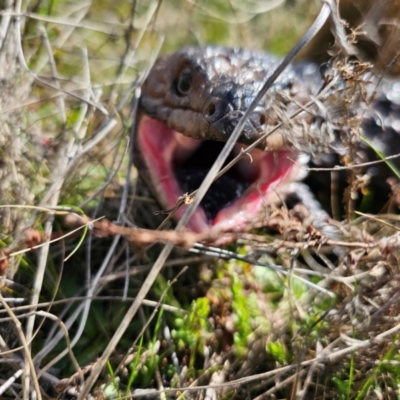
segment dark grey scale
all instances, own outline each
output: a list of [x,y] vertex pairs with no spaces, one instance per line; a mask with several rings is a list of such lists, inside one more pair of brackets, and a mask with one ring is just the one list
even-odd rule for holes
[[[379,90],[379,94],[372,104],[369,113],[364,115],[362,126],[363,134],[374,146],[386,156],[400,154],[400,105],[388,99],[391,93],[390,83],[385,82]],[[363,168],[360,173],[369,175],[370,181],[367,188],[369,198],[365,203],[365,208],[360,211],[375,213],[390,211],[396,211],[396,207],[388,207],[391,194],[391,188],[387,182],[388,178],[395,177],[394,172],[384,162]],[[329,172],[311,171],[305,181],[326,209],[330,210],[331,182]],[[325,167],[330,168],[341,164],[340,155],[332,153],[330,154],[322,154],[312,159],[310,163],[311,168]],[[357,163],[380,160],[379,155],[361,140],[357,145],[356,158]],[[339,171],[337,182],[338,186],[336,194],[340,201],[343,197],[344,191],[348,187],[349,171]],[[400,171],[400,158],[390,160]],[[359,210],[363,196],[359,196],[356,206]],[[342,213],[345,214],[345,207],[342,203]]]
[[[157,85],[156,94],[142,99],[141,107],[150,116],[164,120],[179,114],[174,112],[179,109],[185,118],[183,122],[176,117],[171,125],[177,125],[176,130],[189,126],[196,127],[193,137],[221,142],[225,142],[267,78],[274,70],[281,60],[265,53],[217,47],[208,47],[204,49],[186,48],[174,55],[175,60],[185,60],[184,66],[190,66],[194,75],[204,84],[199,86],[198,98],[194,102],[194,112],[185,113],[190,104],[183,94],[190,91],[190,86],[180,88],[181,96],[175,96],[174,110],[167,109],[163,97],[163,85]],[[324,67],[309,63],[300,63],[289,66],[280,76],[256,111],[249,118],[239,139],[239,143],[250,144],[264,131],[264,123],[274,123],[273,107],[276,93],[283,90],[300,99],[317,94],[323,84],[322,76]],[[400,152],[400,83],[385,81],[377,88],[378,96],[369,109],[363,115],[363,129],[366,135],[386,156]],[[369,207],[365,211],[376,213],[383,209],[390,197],[390,187],[385,180],[395,174],[383,163],[381,164],[363,169],[372,177],[369,187],[371,194]],[[211,166],[219,151],[212,156],[208,147],[206,153],[196,152],[196,157],[189,157],[198,161],[209,160],[207,165],[178,165],[174,167],[185,192],[199,185],[190,183],[199,180]],[[330,172],[311,172],[305,181],[327,211],[331,209],[331,187]],[[340,154],[330,153],[314,157],[311,161],[311,167],[333,167],[340,164]],[[359,142],[355,151],[357,162],[377,160],[378,156],[365,144]],[[348,183],[349,172],[343,171],[339,173],[337,196],[340,203]],[[236,179],[233,172],[226,179],[227,193],[236,193],[235,187],[239,187],[241,183],[232,184]],[[325,115],[321,115],[312,123],[312,127],[323,125]],[[192,178],[186,178],[181,174],[182,170],[191,171]],[[279,106],[291,106],[278,96]],[[305,144],[302,151],[314,154],[314,151]],[[211,205],[206,207],[211,216],[215,213]],[[221,201],[227,204],[232,201],[233,197]],[[400,159],[392,162],[400,168]],[[382,127],[378,113],[385,122]],[[176,70],[177,77],[183,71]],[[184,133],[191,137],[193,132]],[[217,194],[218,198],[225,194]]]
[[[395,155],[400,153],[400,106],[384,98],[377,101],[374,105],[375,112],[381,116],[379,117],[376,115],[370,117],[363,122],[363,127],[365,134],[376,148],[387,156]],[[387,202],[390,195],[390,188],[386,181],[390,177],[396,174],[384,163],[373,165],[366,168],[367,173],[371,176],[371,189],[374,193],[374,199],[378,206],[383,206]],[[368,160],[378,159],[378,157],[367,145],[362,145],[362,148],[365,153]],[[400,171],[400,158],[390,160]],[[381,120],[383,120],[384,125],[382,126]]]

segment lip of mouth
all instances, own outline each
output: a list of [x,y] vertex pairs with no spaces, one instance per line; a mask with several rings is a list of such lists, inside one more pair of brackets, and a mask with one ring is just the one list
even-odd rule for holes
[[[271,152],[266,152],[256,149],[252,149],[247,156],[241,158],[238,163],[212,185],[186,226],[194,232],[203,232],[208,229],[213,228],[223,231],[240,231],[260,220],[266,204],[276,199],[280,186],[292,180],[297,170],[295,160],[299,156],[287,150]],[[155,192],[163,207],[170,209],[174,207],[178,198],[186,193],[190,193],[198,188],[224,145],[222,142],[196,140],[183,135],[170,128],[162,122],[143,115],[139,122],[137,134],[137,144],[148,174],[150,189]],[[248,146],[241,144],[236,144],[227,162],[231,160]],[[185,211],[182,207],[176,211],[175,217],[179,219]]]

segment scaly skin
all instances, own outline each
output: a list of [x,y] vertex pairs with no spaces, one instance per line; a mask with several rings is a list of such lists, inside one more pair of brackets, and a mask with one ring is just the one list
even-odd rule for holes
[[[303,179],[304,175],[298,167],[302,162],[301,152],[315,154],[321,151],[336,149],[343,155],[348,155],[347,150],[339,141],[354,142],[357,135],[365,133],[379,145],[386,145],[385,154],[389,155],[400,151],[400,141],[396,140],[400,126],[400,90],[397,86],[387,82],[380,84],[379,91],[371,107],[364,99],[374,90],[366,88],[369,78],[357,64],[345,65],[345,71],[350,73],[350,80],[340,69],[334,85],[328,85],[333,79],[323,80],[318,66],[304,63],[290,65],[274,84],[248,120],[238,142],[244,145],[252,144],[266,132],[279,124],[279,129],[259,143],[251,155],[257,162],[244,164],[240,168],[249,175],[255,175],[261,171],[261,182],[245,176],[250,182],[243,185],[247,197],[234,200],[224,199],[223,212],[212,211],[205,216],[196,215],[189,227],[196,231],[201,231],[209,225],[217,225],[225,229],[241,229],[253,218],[251,213],[259,215],[262,211],[261,200],[255,201],[256,186],[262,187],[261,193],[262,201],[270,202],[292,182]],[[136,161],[148,185],[164,209],[173,208],[177,197],[196,188],[191,182],[188,190],[171,178],[183,163],[195,153],[200,141],[225,142],[265,81],[279,62],[277,58],[262,52],[216,47],[199,48],[184,48],[176,53],[159,57],[143,85],[140,106],[140,119],[135,143]],[[214,188],[214,197],[206,201],[216,203],[220,192],[236,190],[227,179]],[[385,185],[385,178],[389,175],[385,167],[380,166],[371,171],[379,170],[378,191],[380,196]],[[322,91],[323,96],[318,97],[318,102],[292,119],[288,117],[319,95]],[[352,148],[352,158],[371,156],[371,151],[356,146]],[[329,178],[317,182],[317,190],[329,191]],[[196,169],[187,180],[202,181]],[[384,115],[386,128],[382,130],[380,119],[376,115],[377,111]],[[247,216],[240,221],[233,217],[244,209]],[[229,211],[230,205],[236,201],[236,209]],[[333,166],[330,159],[324,166]],[[224,220],[232,219],[228,227]],[[208,152],[200,156],[208,158]],[[205,210],[211,207],[204,203]],[[250,200],[255,204],[248,207]],[[157,131],[157,136],[150,138]]]
[[[142,88],[141,109],[147,115],[163,122],[173,129],[189,137],[202,140],[212,140],[225,142],[268,77],[279,63],[279,59],[266,53],[220,47],[207,47],[205,48],[185,48],[176,53],[162,56],[156,62]],[[295,67],[289,66],[274,85],[249,119],[239,139],[240,143],[251,144],[269,127],[274,126],[278,121],[275,108],[278,104],[284,104],[289,113],[292,107],[283,98],[284,93],[300,103],[308,102],[311,94],[316,95],[321,83],[317,66],[312,64],[302,64]],[[179,86],[191,85],[186,95],[179,92]],[[258,147],[263,150],[272,149],[265,140]]]

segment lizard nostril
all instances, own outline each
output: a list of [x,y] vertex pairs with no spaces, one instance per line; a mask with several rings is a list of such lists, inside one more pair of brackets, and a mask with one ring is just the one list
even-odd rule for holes
[[213,97],[207,103],[204,107],[203,110],[203,115],[205,119],[208,123],[213,123],[217,121],[222,118],[226,114],[227,110],[227,106],[225,102],[219,98]]

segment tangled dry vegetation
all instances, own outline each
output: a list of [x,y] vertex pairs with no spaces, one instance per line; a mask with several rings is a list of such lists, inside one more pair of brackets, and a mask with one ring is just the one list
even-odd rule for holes
[[[2,153],[0,172],[2,255],[1,261],[0,388],[1,398],[82,398],[90,391],[92,398],[179,398],[217,399],[317,398],[334,399],[367,398],[386,399],[399,398],[399,314],[399,217],[393,214],[376,215],[357,213],[356,195],[361,196],[367,182],[360,169],[350,169],[352,178],[346,199],[351,218],[344,221],[326,218],[319,222],[302,204],[288,210],[285,206],[266,210],[267,219],[254,224],[252,231],[233,234],[236,244],[223,250],[212,245],[222,232],[183,235],[171,230],[137,229],[130,224],[133,220],[148,229],[157,226],[152,213],[157,207],[140,186],[129,156],[132,121],[140,84],[160,49],[163,33],[171,35],[171,26],[182,27],[181,37],[167,40],[166,47],[174,48],[188,40],[184,33],[189,32],[191,41],[218,40],[215,31],[223,31],[221,40],[229,36],[228,19],[215,22],[227,6],[224,2],[184,3],[179,15],[181,3],[135,2],[92,3],[62,2],[25,2],[5,0],[1,11],[0,32],[0,137]],[[334,127],[326,125],[328,136],[339,126],[348,147],[354,150],[361,114],[369,105],[370,95],[359,72],[365,73],[364,64],[343,64],[340,56],[334,69],[340,78],[340,85],[327,92],[325,100],[335,108],[351,107],[348,119],[330,119]],[[399,205],[397,180],[392,180],[394,210]],[[261,24],[265,10],[258,9],[253,26]],[[239,30],[244,38],[249,32],[244,17]],[[322,112],[325,103],[320,99],[313,105]],[[166,248],[173,251],[171,259],[162,258]],[[357,161],[357,151],[346,162]],[[252,13],[244,9],[235,18]],[[146,287],[152,273],[154,284]]]

